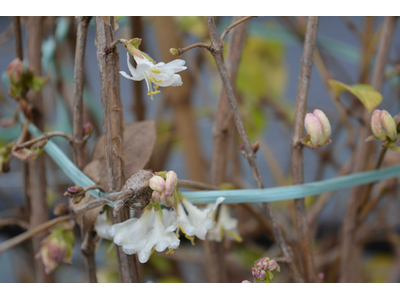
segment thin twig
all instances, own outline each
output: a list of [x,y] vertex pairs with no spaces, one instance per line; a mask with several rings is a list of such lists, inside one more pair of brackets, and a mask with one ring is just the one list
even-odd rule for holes
[[6,251],[29,239],[61,222],[64,221],[75,218],[77,216],[84,213],[93,208],[104,205],[111,202],[111,201],[105,198],[100,198],[102,199],[97,199],[84,205],[83,205],[70,214],[58,217],[43,223],[23,233],[0,244],[0,255]]
[[110,51],[114,48],[115,48],[118,43],[122,43],[124,44],[128,41],[125,39],[119,38],[121,39],[118,39],[110,43],[104,50],[104,51],[106,54],[110,53]]
[[[208,25],[212,44],[215,50],[212,52],[227,96],[233,112],[234,121],[243,144],[244,148],[245,157],[248,162],[255,181],[258,188],[264,188],[264,186],[256,160],[256,156],[251,147],[251,143],[243,125],[243,121],[239,112],[237,101],[230,83],[225,64],[222,55],[222,49],[219,48],[220,43],[217,35],[214,17],[208,17]],[[293,272],[294,279],[299,282],[303,281],[299,274],[297,269],[293,262],[292,254],[285,241],[281,231],[277,224],[271,208],[268,203],[263,203],[263,207],[267,212],[272,224],[274,234],[276,241],[284,255],[290,263],[289,264]]]
[[23,60],[22,41],[21,33],[20,18],[19,16],[14,16],[13,19],[14,34],[15,40],[15,48],[17,56],[21,61]]
[[6,219],[0,219],[0,228],[6,226],[18,226],[23,229],[28,230],[30,226],[29,225],[28,223],[20,219],[14,218],[10,218]]
[[205,48],[211,52],[215,51],[214,50],[212,46],[212,45],[200,42],[199,42],[183,48],[177,48],[178,53],[175,55],[179,56],[186,52],[187,51],[197,47],[204,48]]
[[90,190],[98,189],[99,190],[103,192],[105,192],[105,188],[103,186],[99,185],[91,185],[83,188],[81,192],[71,195],[67,190],[64,194],[64,196],[69,197],[77,197],[83,195]]
[[359,30],[357,26],[351,18],[346,16],[341,16],[342,20],[344,21],[346,25],[349,29],[349,30],[353,32],[357,38],[359,38],[361,42],[365,42],[366,40],[366,38],[364,34]]
[[233,28],[243,22],[244,22],[253,17],[254,16],[246,16],[248,17],[244,17],[236,21],[226,28],[221,35],[220,40],[223,43],[225,37],[228,32]]
[[67,138],[66,139],[71,142],[73,139],[73,137],[69,134],[63,132],[53,131],[55,132],[51,132],[43,133],[43,135],[20,144],[17,144],[15,145],[13,150],[18,150],[24,148],[26,148],[38,142],[43,140],[47,140],[53,137],[57,137],[56,136]]
[[[292,178],[293,184],[301,184],[304,182],[303,175],[303,145],[299,142],[303,137],[303,123],[307,104],[307,100],[314,54],[318,29],[319,17],[309,17],[308,19],[301,67],[296,102],[294,124],[292,139]],[[300,244],[301,254],[305,275],[308,282],[316,282],[315,271],[310,237],[304,198],[295,199],[295,205],[297,226]]]

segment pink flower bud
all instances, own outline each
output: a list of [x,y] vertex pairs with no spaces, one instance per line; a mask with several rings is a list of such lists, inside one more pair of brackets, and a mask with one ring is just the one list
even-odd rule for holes
[[373,112],[371,119],[371,129],[375,137],[382,141],[386,141],[386,135],[382,127],[381,118],[382,111],[377,109]]
[[154,205],[159,204],[157,203],[161,202],[161,192],[155,191],[152,192],[152,197],[150,201],[151,204]]
[[166,184],[164,179],[162,177],[155,175],[157,176],[154,176],[150,179],[149,184],[150,188],[154,191],[163,192],[165,188]]
[[261,281],[265,279],[266,277],[266,272],[264,270],[260,270],[254,267],[253,269],[252,267],[252,273],[255,279]]
[[165,194],[168,196],[172,196],[177,186],[178,181],[177,174],[173,171],[169,171],[168,173],[167,171],[166,177]]
[[251,282],[247,280],[243,280],[242,283],[251,283]]
[[307,132],[310,136],[312,147],[314,148],[318,147],[319,144],[322,139],[322,127],[320,122],[316,116],[311,113],[308,113],[305,118],[305,127]]
[[380,117],[382,126],[384,127],[386,135],[393,141],[396,141],[397,139],[397,127],[391,115],[385,110],[383,110]]
[[275,270],[278,270],[276,271],[280,272],[280,267],[275,260],[270,260],[269,262],[269,266],[268,268],[270,272],[271,270],[271,272]]
[[259,269],[262,270],[267,270],[269,267],[269,263],[270,259],[269,257],[266,257],[262,258],[256,261],[255,262],[254,266]]
[[51,237],[48,243],[49,254],[50,258],[51,259],[59,265],[62,261],[65,254],[66,247],[66,243],[65,242],[62,238],[58,237]]
[[174,206],[174,196],[166,195],[164,190],[164,192],[162,192],[161,197],[160,196],[161,201],[165,206],[169,207]]
[[93,132],[93,128],[90,122],[89,122],[85,124],[83,128],[84,134],[85,135],[91,135]]
[[322,137],[319,143],[320,146],[322,146],[326,141],[331,134],[331,128],[330,123],[328,119],[324,113],[320,110],[319,109],[315,109],[313,113],[317,118],[319,121],[321,125],[322,131]]
[[22,62],[18,57],[11,62],[7,68],[7,73],[9,80],[12,85],[17,85],[21,82],[22,78],[23,68],[23,64]]
[[75,195],[82,192],[83,190],[83,188],[79,186],[72,186],[68,188],[67,191],[70,195]]

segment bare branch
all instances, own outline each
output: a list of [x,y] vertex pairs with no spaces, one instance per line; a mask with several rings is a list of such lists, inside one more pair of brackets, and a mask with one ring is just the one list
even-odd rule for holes
[[[303,137],[303,126],[307,102],[308,93],[313,62],[314,51],[316,43],[317,34],[319,21],[319,17],[309,17],[308,20],[301,66],[296,102],[293,133],[292,138],[292,178],[293,184],[301,184],[304,182],[303,175],[303,147],[300,141]],[[316,278],[312,251],[304,198],[295,199],[296,217],[301,253],[305,276],[308,282],[316,282]]]
[[255,16],[246,16],[248,17],[244,17],[239,20],[238,20],[230,25],[231,26],[226,27],[226,28],[221,35],[220,40],[222,44],[226,35],[231,29],[240,24]]
[[28,147],[38,142],[43,140],[47,140],[53,137],[60,136],[58,137],[62,137],[66,138],[70,143],[73,139],[74,138],[70,135],[63,132],[54,131],[56,132],[51,132],[43,133],[43,135],[37,138],[35,138],[33,139],[20,144],[17,144],[15,145],[13,150],[17,150]]

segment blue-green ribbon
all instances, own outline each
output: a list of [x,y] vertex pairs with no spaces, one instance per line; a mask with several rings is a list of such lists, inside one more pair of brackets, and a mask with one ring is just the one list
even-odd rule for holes
[[[225,190],[211,191],[205,191],[183,192],[186,197],[196,201],[195,204],[201,204],[214,203],[218,197],[225,197],[224,203],[243,203],[270,202],[300,198],[352,187],[366,184],[386,179],[400,176],[400,164],[395,166],[372,171],[363,172],[310,183],[288,186],[259,189]],[[49,140],[44,149],[47,153],[70,179],[77,185],[84,187],[96,184],[80,170],[75,165],[61,150],[55,143]],[[28,129],[33,136],[38,137],[43,133],[33,124],[29,122]],[[103,193],[99,190],[90,190],[89,193],[96,198],[104,197],[112,194]]]

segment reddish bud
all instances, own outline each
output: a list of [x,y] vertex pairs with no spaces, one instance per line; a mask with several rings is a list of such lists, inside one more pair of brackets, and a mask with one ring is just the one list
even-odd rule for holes
[[83,128],[84,135],[91,135],[93,132],[93,128],[90,122],[89,122],[85,124]]
[[77,186],[72,186],[67,189],[67,192],[71,195],[75,195],[82,192],[83,190],[83,188],[79,186],[75,185]]
[[23,70],[23,64],[22,62],[18,57],[11,62],[7,68],[7,73],[9,80],[12,85],[17,85],[21,82],[22,78]]

